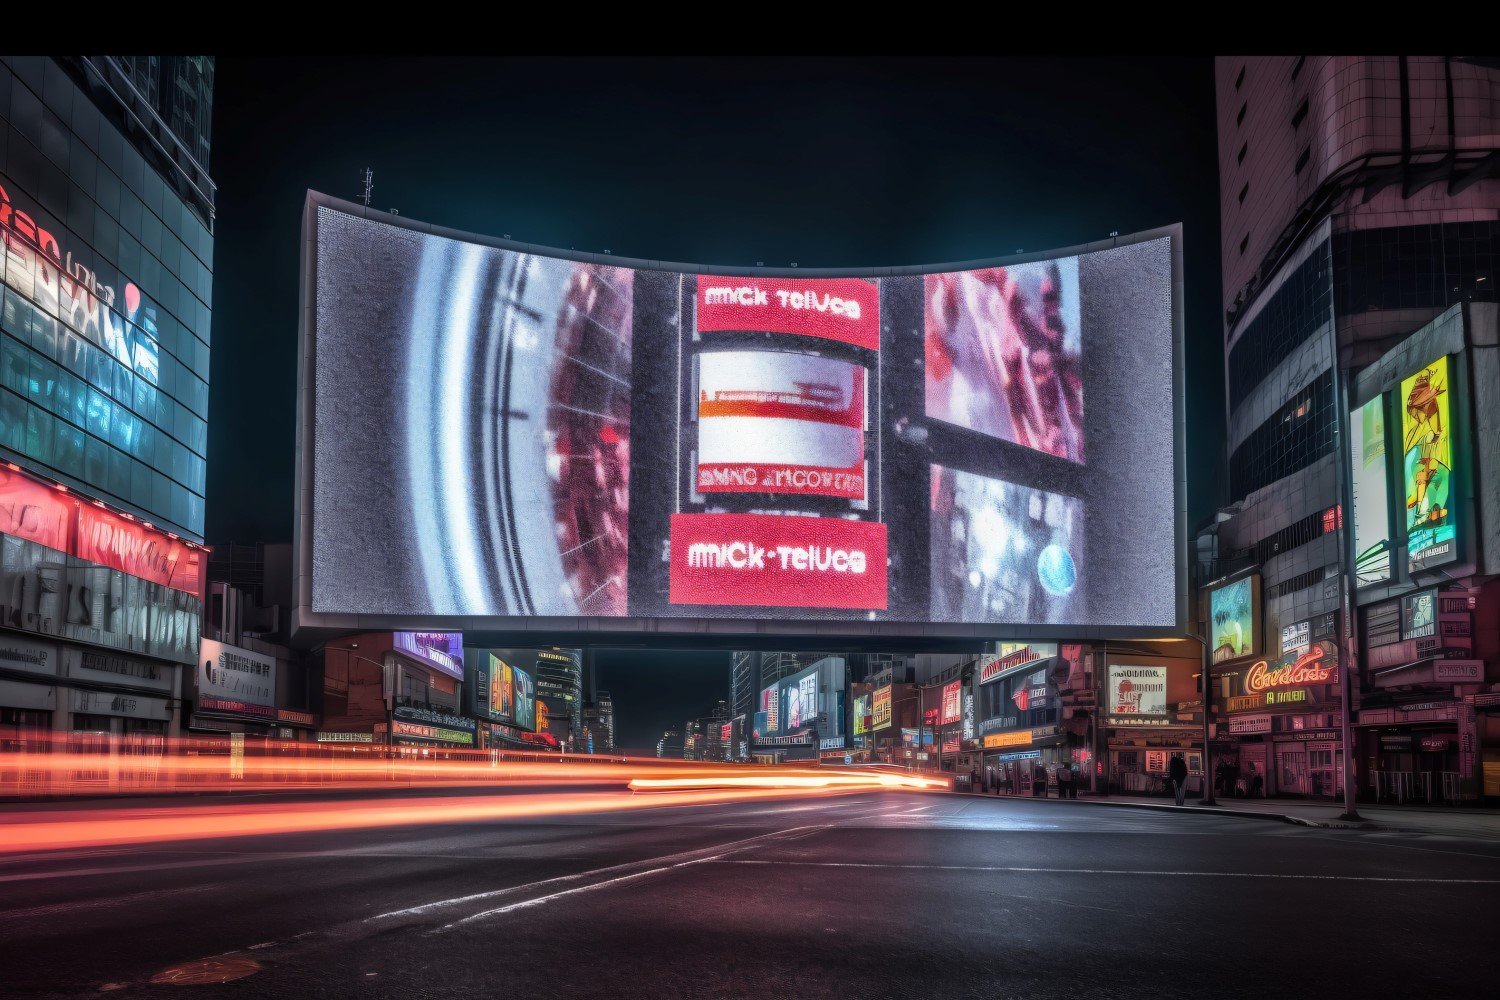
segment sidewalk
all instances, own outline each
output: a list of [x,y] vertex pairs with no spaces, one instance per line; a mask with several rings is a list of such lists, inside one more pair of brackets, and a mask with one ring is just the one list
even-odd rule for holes
[[1500,839],[1500,812],[1492,809],[1412,806],[1381,806],[1358,804],[1361,822],[1349,822],[1339,818],[1343,811],[1341,803],[1267,799],[1219,799],[1219,805],[1211,807],[1197,806],[1198,797],[1190,793],[1187,806],[1178,808],[1168,798],[1122,795],[1104,797],[1084,794],[1076,800],[1013,795],[988,797],[1112,807],[1202,813],[1264,819],[1322,828],[1394,831],[1446,836]]

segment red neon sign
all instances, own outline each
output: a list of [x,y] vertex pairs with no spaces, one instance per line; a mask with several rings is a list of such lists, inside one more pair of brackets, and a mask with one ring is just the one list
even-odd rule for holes
[[1318,642],[1291,662],[1272,669],[1266,660],[1259,661],[1250,668],[1245,678],[1245,690],[1250,694],[1262,693],[1272,688],[1293,687],[1302,685],[1331,683],[1337,664],[1336,651],[1326,650],[1324,643]]

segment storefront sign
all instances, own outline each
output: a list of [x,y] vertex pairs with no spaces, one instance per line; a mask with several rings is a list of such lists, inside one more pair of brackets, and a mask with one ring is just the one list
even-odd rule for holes
[[1439,659],[1433,663],[1433,675],[1435,680],[1442,682],[1464,683],[1469,682],[1481,682],[1484,678],[1483,661],[1463,659]]
[[1016,746],[1029,746],[1033,742],[1031,730],[1018,731],[994,733],[987,735],[983,738],[982,744],[985,749]]
[[1275,666],[1266,660],[1260,660],[1248,669],[1244,676],[1245,694],[1262,694],[1273,688],[1282,688],[1313,684],[1328,684],[1334,682],[1338,661],[1338,652],[1333,643],[1326,640],[1317,640],[1305,652],[1281,657]]
[[1470,696],[1471,702],[1476,708],[1487,708],[1500,706],[1500,692],[1492,692],[1488,693],[1483,693]]
[[393,734],[399,737],[410,737],[458,744],[471,745],[475,737],[475,733],[440,727],[430,726],[400,721],[395,721],[393,725]]
[[1263,707],[1266,701],[1263,694],[1232,696],[1226,699],[1226,711],[1231,713],[1256,710]]
[[30,673],[56,676],[59,672],[59,648],[55,644],[34,642],[7,635],[0,639],[0,667]]
[[813,732],[809,730],[776,736],[764,736],[754,741],[755,747],[812,746],[814,742]]
[[1293,688],[1282,690],[1273,689],[1266,692],[1264,698],[1267,707],[1295,704],[1304,704],[1311,701],[1309,689],[1305,688]]
[[1424,752],[1432,752],[1445,753],[1451,751],[1457,742],[1457,735],[1430,735],[1420,737],[1419,747]]
[[353,732],[319,731],[316,735],[316,741],[320,743],[373,743],[373,734],[369,732]]
[[1277,733],[1278,740],[1292,740],[1300,742],[1337,742],[1340,738],[1339,732],[1335,730],[1321,730],[1317,731],[1302,731]]
[[172,717],[167,699],[136,695],[125,695],[106,692],[71,690],[70,706],[74,713],[165,721]]
[[1412,748],[1412,737],[1408,734],[1381,734],[1380,739],[1380,746],[1382,751],[1389,752],[1409,752]]
[[394,718],[430,725],[441,726],[473,733],[478,726],[475,720],[448,713],[415,706],[397,706],[393,712]]
[[201,711],[219,712],[270,720],[276,718],[276,660],[268,655],[208,639],[201,639],[197,670],[197,708]]
[[176,671],[156,662],[106,651],[64,646],[60,651],[64,672],[67,676],[151,689],[165,693],[170,692]]
[[1230,734],[1246,734],[1269,733],[1272,729],[1272,717],[1268,714],[1234,716],[1228,719],[1228,730]]
[[997,654],[986,654],[981,658],[979,683],[984,684],[998,680],[1016,670],[1043,659],[1053,657],[1059,653],[1057,643],[1027,643],[1023,644],[1003,643]]
[[1024,751],[1007,753],[997,755],[997,760],[1005,762],[1040,759],[1041,755],[1041,750]]
[[960,721],[962,713],[962,683],[958,680],[954,680],[943,687],[941,694],[941,716],[939,720],[939,725],[949,725]]
[[1019,716],[1006,716],[984,720],[979,728],[982,734],[995,731],[1015,728],[1019,723]]
[[819,741],[820,750],[842,750],[845,745],[845,739],[842,735],[837,737],[823,738]]
[[276,717],[279,723],[294,725],[310,728],[316,728],[316,716],[312,713],[286,709],[278,709]]
[[963,721],[961,734],[963,739],[972,739],[975,735],[975,719],[974,698],[972,692],[965,691],[963,701]]
[[892,719],[892,688],[889,684],[873,691],[872,728],[876,731],[890,727]]

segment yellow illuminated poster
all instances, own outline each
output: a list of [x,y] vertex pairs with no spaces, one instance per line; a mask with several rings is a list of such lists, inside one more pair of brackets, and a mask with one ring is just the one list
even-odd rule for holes
[[891,727],[891,700],[892,688],[888,685],[874,691],[873,695],[872,728],[878,730]]
[[1445,355],[1401,382],[1403,442],[1403,467],[1409,571],[1414,572],[1457,559],[1455,520],[1451,491],[1452,456],[1450,387],[1451,363]]

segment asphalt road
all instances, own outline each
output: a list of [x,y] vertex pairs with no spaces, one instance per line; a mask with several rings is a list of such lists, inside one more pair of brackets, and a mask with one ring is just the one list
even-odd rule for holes
[[[0,857],[0,997],[100,996],[641,998],[648,997],[913,998],[1385,996],[1493,996],[1500,973],[1494,921],[1500,902],[1500,842],[1424,835],[1310,829],[1262,820],[1107,808],[1078,803],[887,792],[494,823],[411,826]],[[153,976],[214,956],[255,973],[225,986],[152,985]]]

